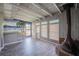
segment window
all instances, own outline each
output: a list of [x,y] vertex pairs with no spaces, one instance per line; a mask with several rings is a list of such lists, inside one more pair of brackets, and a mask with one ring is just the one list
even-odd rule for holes
[[37,38],[40,38],[40,25],[38,25],[36,30],[37,32]]
[[40,23],[36,23],[36,35],[39,40],[40,37]]
[[49,21],[49,39],[53,40],[57,40],[58,42],[59,36],[59,20],[53,20]]
[[42,38],[47,38],[47,22],[45,21],[46,22],[42,22],[41,25],[41,34]]
[[26,24],[26,29],[30,29],[30,24]]
[[31,24],[26,24],[26,36],[30,36],[31,34]]

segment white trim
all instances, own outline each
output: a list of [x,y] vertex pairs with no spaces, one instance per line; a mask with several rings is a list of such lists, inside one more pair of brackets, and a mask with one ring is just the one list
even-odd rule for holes
[[4,47],[1,47],[0,50],[1,51]]
[[62,13],[58,7],[55,3],[52,4],[56,7],[60,14]]
[[4,44],[4,46],[2,47],[0,47],[0,51],[7,45],[18,43],[23,41],[25,40],[21,40],[19,41],[13,42]]
[[57,20],[50,20],[49,23],[59,23],[59,19],[55,19]]
[[0,52],[2,50],[0,47]]
[[18,43],[23,41],[25,40],[21,40],[19,41],[8,43],[3,44],[6,46],[7,45]]

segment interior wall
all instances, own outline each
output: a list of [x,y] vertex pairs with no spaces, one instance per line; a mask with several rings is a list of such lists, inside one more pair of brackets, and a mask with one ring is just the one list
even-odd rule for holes
[[38,25],[37,24],[36,29],[37,38],[40,39],[40,25]]
[[3,8],[4,10],[3,5],[4,4],[0,3],[0,51],[1,49],[4,45],[3,36],[3,19],[4,15]]
[[[71,34],[73,39],[75,39],[79,40],[79,8],[75,9],[76,8],[72,8],[71,11],[71,20],[72,24],[71,22],[72,26],[72,33]],[[57,16],[54,16],[51,18],[48,19],[59,19],[59,38],[63,38],[66,39],[67,35],[67,24],[66,11],[63,12]]]
[[[72,23],[72,33],[71,34],[73,39],[78,39],[79,37],[79,8],[75,9],[76,8],[72,8],[71,11],[71,17],[72,21],[71,19]],[[63,38],[66,39],[67,35],[67,24],[66,11],[63,12],[57,16],[58,15],[51,17],[53,18],[48,18],[51,19],[59,19],[59,38]]]
[[[42,23],[41,21],[41,38],[46,39],[48,39],[48,32],[47,27],[48,29],[48,25],[47,21],[43,21]],[[43,24],[44,23],[46,24]]]
[[36,22],[32,22],[32,38],[36,39],[36,24],[35,26]]
[[[2,32],[1,34],[2,28],[1,27],[2,27],[0,23],[0,46],[1,48],[1,40]],[[1,24],[1,20],[0,22]]]
[[4,44],[3,39],[3,21],[4,20],[0,19],[0,50],[3,46],[3,42]]
[[[54,36],[55,33],[54,34],[52,34],[54,32],[52,31],[54,29],[49,27],[51,27],[51,24],[52,24],[52,26],[55,25],[56,23],[51,23],[51,24],[49,24],[49,21],[51,21],[51,20],[53,21],[58,19],[59,20],[58,18],[58,15],[50,17],[43,19],[41,21],[38,21],[38,22],[32,22],[32,37],[36,37],[36,40],[37,38],[40,38],[42,41],[44,38],[45,40],[50,40],[50,41],[56,40],[57,41],[57,43],[59,42],[59,22],[57,26],[58,28],[56,28],[58,33],[56,33],[56,35]],[[37,24],[37,23],[40,23],[40,25]],[[50,36],[52,35],[53,37]],[[39,29],[39,27],[41,28]],[[56,27],[54,26],[54,27]],[[37,33],[37,32],[39,32]],[[37,30],[38,30],[38,31]],[[52,32],[52,33],[51,33]],[[53,38],[54,37],[54,38]]]
[[64,38],[65,39],[67,35],[67,22],[66,15],[66,11],[63,11],[65,12],[61,12],[63,13],[59,15],[59,20],[60,18],[59,23],[59,38]]

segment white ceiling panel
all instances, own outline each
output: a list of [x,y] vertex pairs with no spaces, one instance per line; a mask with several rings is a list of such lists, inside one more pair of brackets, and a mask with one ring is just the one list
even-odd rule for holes
[[33,21],[41,18],[45,18],[43,17],[50,15],[48,16],[52,16],[52,13],[58,12],[58,8],[57,10],[56,6],[53,5],[53,3],[43,3],[39,4],[33,3],[14,3],[16,4],[10,3],[6,3],[2,4],[4,5],[0,4],[0,14],[3,10],[5,17],[6,18],[14,18],[21,19],[27,21]]
[[54,3],[41,3],[40,5],[46,9],[50,12],[53,13],[58,12],[57,8],[52,4]]

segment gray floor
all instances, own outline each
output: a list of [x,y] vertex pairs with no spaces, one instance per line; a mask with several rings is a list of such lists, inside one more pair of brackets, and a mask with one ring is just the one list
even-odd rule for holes
[[34,39],[34,40],[30,37],[28,38],[27,38],[22,42],[15,44],[7,46],[5,46],[5,47],[0,53],[1,56],[56,56],[57,55],[55,51],[56,49],[55,50],[56,45],[52,43],[50,43],[46,41],[38,40]]

